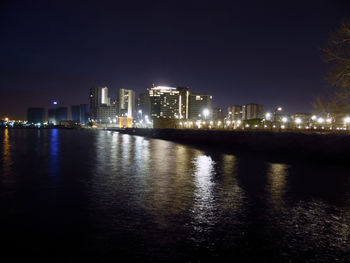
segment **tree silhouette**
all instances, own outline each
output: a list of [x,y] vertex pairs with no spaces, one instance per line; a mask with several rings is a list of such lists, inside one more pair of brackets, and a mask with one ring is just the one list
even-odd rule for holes
[[329,70],[326,78],[331,87],[331,94],[324,98],[318,97],[313,105],[321,112],[342,113],[350,112],[350,18],[346,18],[341,22],[341,26],[336,32],[332,33],[324,49],[324,59],[329,65]]

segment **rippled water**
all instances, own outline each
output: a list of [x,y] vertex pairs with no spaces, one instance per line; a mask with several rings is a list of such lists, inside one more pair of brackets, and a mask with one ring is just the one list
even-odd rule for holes
[[271,262],[350,262],[350,167],[333,167],[322,164],[294,163],[289,164],[277,163],[249,155],[237,156],[166,141],[120,134],[108,131],[70,130],[6,130],[0,130],[0,224],[3,255],[32,257],[49,261],[75,259],[82,261],[115,261],[124,257],[124,261],[204,262],[217,260],[221,262],[244,261],[259,262],[266,258]]

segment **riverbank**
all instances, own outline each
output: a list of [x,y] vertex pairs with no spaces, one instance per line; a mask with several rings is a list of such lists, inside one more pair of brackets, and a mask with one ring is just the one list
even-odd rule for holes
[[275,158],[320,161],[346,164],[350,163],[350,135],[346,134],[329,134],[307,133],[283,132],[242,131],[185,130],[177,129],[108,129],[124,134],[143,136],[151,138],[169,140],[181,143],[201,146],[215,148],[234,153],[253,153],[265,155]]

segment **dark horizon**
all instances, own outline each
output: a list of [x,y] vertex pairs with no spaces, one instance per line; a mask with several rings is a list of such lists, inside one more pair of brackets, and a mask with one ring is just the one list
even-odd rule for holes
[[316,95],[326,90],[325,77],[327,66],[322,60],[322,48],[332,32],[337,29],[342,19],[350,13],[350,4],[345,1],[320,1],[280,3],[264,3],[258,2],[242,3],[199,1],[184,1],[169,2],[161,1],[122,3],[108,1],[90,2],[38,1],[34,3],[22,1],[0,3],[0,32],[2,36],[0,52],[0,85],[1,89],[0,118],[7,116],[16,119],[25,119],[27,107],[40,107],[49,108],[52,100],[56,99],[65,106],[88,103],[89,89],[95,85],[107,85],[114,97],[119,88],[133,89],[138,94],[146,91],[153,83],[174,86],[189,86],[191,91],[213,95],[213,106],[226,110],[226,106],[253,102],[263,104],[266,111],[281,105],[288,113],[312,111],[311,102]]

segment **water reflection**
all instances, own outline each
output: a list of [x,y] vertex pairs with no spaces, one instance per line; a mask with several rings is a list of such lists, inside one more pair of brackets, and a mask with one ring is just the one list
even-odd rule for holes
[[237,215],[235,214],[245,208],[243,206],[245,198],[245,193],[239,185],[237,180],[236,163],[237,161],[235,155],[224,154],[222,155],[221,166],[222,166],[221,171],[223,181],[220,188],[221,192],[221,201],[222,199],[220,210],[225,213],[229,213],[232,215]]
[[175,196],[174,198],[175,191],[173,183],[178,174],[176,172],[176,161],[174,158],[174,150],[172,147],[174,144],[170,142],[165,142],[161,140],[153,140],[149,148],[149,149],[152,154],[149,159],[144,161],[149,162],[149,173],[145,179],[146,188],[145,199],[146,203],[145,204],[148,210],[157,224],[161,228],[166,228],[169,223],[167,219],[170,214],[176,209],[174,205]]
[[268,172],[269,184],[271,196],[271,201],[274,206],[274,208],[279,209],[282,207],[283,203],[283,197],[285,193],[286,189],[286,178],[288,174],[288,165],[284,164],[275,163],[271,163]]
[[113,163],[117,163],[118,161],[119,154],[118,147],[118,133],[112,133],[111,135],[112,137],[110,149],[110,162]]
[[11,145],[10,140],[9,131],[6,127],[6,129],[4,129],[3,149],[3,158],[2,156],[3,162],[3,171],[4,175],[9,175],[11,172],[12,161],[11,156]]
[[[32,246],[34,250],[49,240],[58,249],[64,250],[62,244],[66,242],[79,250],[84,260],[89,254],[112,256],[127,254],[130,261],[141,261],[146,258],[150,261],[202,262],[209,261],[226,261],[226,255],[233,261],[240,256],[254,263],[267,258],[279,262],[346,262],[350,249],[350,194],[349,167],[328,167],[323,164],[318,166],[302,163],[288,165],[270,162],[256,156],[223,154],[210,149],[202,150],[186,145],[166,141],[126,135],[104,131],[85,131],[41,130],[40,141],[38,130],[1,130],[0,180],[2,212],[21,204],[21,217],[9,211],[6,221],[2,221],[4,228],[10,226],[9,237],[15,233],[14,239],[21,240],[23,232],[50,229],[50,234]],[[4,181],[4,167],[8,167],[13,175],[11,185]],[[56,177],[60,179],[59,191],[52,192],[52,182],[57,182]],[[54,175],[62,174],[48,179],[47,174]],[[36,154],[36,147],[43,148]]]
[[150,153],[149,144],[149,140],[144,138],[144,137],[139,136],[135,136],[134,139],[134,153],[135,151],[134,165],[136,166],[136,170],[143,174],[144,175],[148,174],[149,170],[149,163]]
[[133,165],[132,160],[133,156],[132,145],[134,137],[126,134],[122,134],[124,135],[121,135],[121,141],[119,142],[121,145],[121,160],[122,168],[125,172],[127,170]]
[[[89,184],[90,194],[91,215],[98,220],[97,225],[109,232],[112,241],[121,235],[134,237],[133,242],[147,243],[146,247],[158,253],[166,253],[163,247],[178,249],[180,243],[190,249],[194,247],[205,248],[205,251],[219,251],[218,249],[230,251],[234,248],[244,249],[249,254],[254,252],[265,253],[264,247],[276,251],[282,261],[288,261],[289,255],[298,258],[297,253],[303,250],[313,250],[316,256],[307,259],[329,258],[321,250],[325,250],[329,254],[333,244],[334,250],[346,251],[349,234],[349,214],[344,213],[344,209],[334,210],[334,207],[316,198],[312,193],[310,185],[305,177],[305,168],[301,170],[295,166],[276,163],[270,163],[258,158],[242,157],[199,150],[192,147],[171,142],[140,137],[100,131],[95,136],[95,150],[92,174],[92,180]],[[304,198],[300,191],[302,183],[307,183],[306,191],[311,195]],[[313,187],[318,193],[323,191],[312,179]],[[334,189],[340,184],[336,183]]]
[[[50,175],[54,175],[52,176],[58,175],[60,166],[60,158],[59,149],[60,145],[59,130],[57,129],[51,129],[50,132]],[[38,135],[40,138],[40,133]]]
[[194,194],[195,196],[193,214],[194,212],[195,221],[197,222],[196,229],[200,232],[209,227],[215,223],[215,215],[214,213],[216,206],[214,198],[213,193],[214,184],[213,177],[215,173],[214,168],[214,162],[211,157],[202,154],[198,156],[193,160],[195,166],[195,170],[194,177],[195,185],[196,189]]

